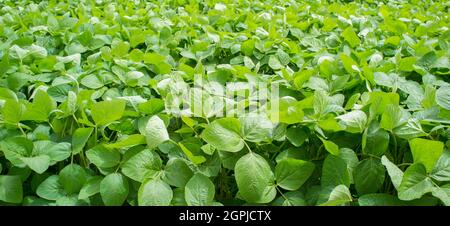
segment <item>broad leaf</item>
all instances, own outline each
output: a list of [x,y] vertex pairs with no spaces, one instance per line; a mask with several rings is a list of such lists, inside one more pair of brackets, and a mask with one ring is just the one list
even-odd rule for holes
[[138,202],[139,206],[167,206],[170,204],[173,197],[173,192],[169,185],[163,181],[159,179],[151,179],[144,182],[139,189],[138,196]]
[[100,193],[103,201],[106,206],[118,206],[123,204],[127,197],[129,192],[129,185],[126,177],[119,173],[112,173],[103,178],[100,184]]
[[232,152],[236,152],[241,150],[244,146],[244,142],[240,136],[241,126],[239,120],[232,118],[225,118],[219,119],[214,121],[205,128],[202,133],[201,136],[205,141],[220,150]]
[[162,143],[170,139],[165,125],[163,121],[157,116],[155,115],[150,118],[146,124],[145,129],[145,133],[147,144],[150,149],[154,149],[155,148]]
[[171,158],[167,163],[164,170],[164,181],[170,185],[177,187],[184,187],[189,180],[193,175],[192,171],[186,163],[182,159],[178,158]]
[[235,176],[240,195],[249,203],[267,203],[271,201],[275,198],[276,193],[274,185],[274,175],[265,159],[259,155],[255,153],[248,153],[240,158],[237,162],[235,166]]
[[189,180],[185,187],[185,200],[189,206],[200,206],[209,205],[213,202],[215,191],[215,187],[213,183],[209,179],[209,178],[202,174],[197,173]]
[[311,175],[313,173],[315,166],[313,163],[301,160],[291,158],[287,158],[277,163],[275,170],[275,176],[277,183],[277,185],[287,190],[296,190],[302,186]]
[[408,167],[404,174],[400,185],[398,189],[398,195],[399,199],[404,200],[410,200],[417,199],[421,197],[425,194],[429,192],[433,191],[433,185],[431,180],[426,173],[426,169],[424,165],[420,163],[416,163]]
[[73,133],[72,140],[72,152],[73,154],[77,154],[82,151],[87,142],[93,131],[93,128],[79,128]]
[[321,182],[322,186],[326,187],[330,186],[333,187],[343,184],[341,185],[349,186],[350,184],[350,177],[346,162],[342,159],[339,157],[332,155],[328,155],[323,164]]
[[1,175],[0,178],[0,200],[5,202],[12,203],[20,203],[22,202],[23,194],[22,182],[20,177],[19,176],[15,176]]
[[150,178],[160,170],[162,166],[162,161],[158,154],[154,151],[148,149],[144,149],[133,156],[126,161],[122,166],[122,173],[128,177],[134,180],[139,182],[143,182],[145,178]]
[[383,184],[385,177],[385,173],[386,171],[384,167],[381,163],[380,160],[372,158],[362,160],[355,168],[354,171],[354,181],[357,192],[361,195],[373,193],[377,192]]
[[78,193],[86,181],[87,177],[86,172],[82,167],[76,164],[69,164],[60,171],[59,176],[59,181],[64,189],[68,194]]
[[426,168],[427,173],[432,171],[434,166],[441,155],[443,151],[443,147],[444,147],[443,143],[439,141],[434,141],[420,138],[416,138],[409,141],[409,143],[414,161],[414,163],[419,163],[423,164]]
[[95,103],[92,107],[91,110],[91,114],[94,121],[96,125],[102,126],[110,123],[120,119],[123,115],[125,108],[126,101],[118,99],[112,99],[114,100],[109,100]]
[[394,164],[385,156],[383,156],[382,155],[381,162],[385,167],[391,179],[392,183],[397,190],[399,189],[403,176],[403,172]]

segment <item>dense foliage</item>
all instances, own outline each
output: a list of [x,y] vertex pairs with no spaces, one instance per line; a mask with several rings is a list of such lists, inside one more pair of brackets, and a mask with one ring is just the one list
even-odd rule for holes
[[[64,1],[0,0],[0,205],[341,205],[450,205],[450,62],[449,1],[420,0],[316,1],[224,0],[186,0],[132,1],[82,0]],[[263,88],[254,84],[278,85],[279,96],[262,101],[253,94]],[[241,106],[247,113],[219,114],[228,106]],[[223,94],[223,90],[238,93],[232,97]],[[201,109],[191,108],[198,103]],[[259,107],[253,113],[251,106]],[[189,106],[180,110],[179,105]]]

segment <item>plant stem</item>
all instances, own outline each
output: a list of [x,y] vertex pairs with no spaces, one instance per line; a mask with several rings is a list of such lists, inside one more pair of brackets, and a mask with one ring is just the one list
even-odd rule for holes
[[397,143],[396,136],[392,133],[394,132],[391,132],[392,140],[393,138],[394,152],[394,156],[397,158],[395,159],[397,163],[399,161],[398,157],[400,156],[398,156]]
[[25,137],[26,139],[27,137],[27,135],[23,129],[18,122],[17,125],[19,129]]
[[249,146],[245,140],[243,140],[245,146],[246,146],[250,153],[252,153],[252,151]]
[[283,198],[291,205],[293,204],[289,201],[289,200],[283,193],[279,188],[278,186],[275,186],[277,191],[278,191]]

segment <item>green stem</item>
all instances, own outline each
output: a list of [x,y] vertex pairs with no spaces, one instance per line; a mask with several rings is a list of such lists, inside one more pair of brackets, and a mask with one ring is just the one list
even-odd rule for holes
[[246,146],[249,151],[249,153],[252,153],[252,151],[249,146],[245,140],[243,140],[245,146]]
[[115,173],[117,173],[121,166],[123,162],[120,162],[118,166],[115,171]]
[[318,160],[323,149],[324,149],[324,145],[322,144],[319,148],[316,153],[315,160]]
[[168,140],[168,141],[178,146],[180,145],[175,141],[171,139]]
[[283,198],[291,205],[293,204],[289,201],[289,200],[283,193],[279,188],[278,186],[275,186],[277,191],[278,191]]
[[95,142],[95,146],[97,144],[98,132],[97,124],[94,128],[94,136],[95,140],[94,138]]
[[78,128],[80,126],[78,121],[75,115],[73,114],[72,113],[72,117],[77,124]]
[[25,137],[26,139],[27,137],[27,135],[23,129],[20,125],[20,123],[17,123],[17,125],[19,129]]
[[412,165],[414,163],[402,163],[400,164],[396,165],[399,167]]
[[397,142],[395,134],[394,135],[391,131],[391,135],[393,139],[394,151],[394,156],[396,156],[396,157],[397,162],[401,161],[397,158],[399,158],[398,153],[397,146]]
[[60,136],[63,137],[65,136],[65,132],[67,125],[68,119],[66,118],[63,128],[61,131],[61,132]]

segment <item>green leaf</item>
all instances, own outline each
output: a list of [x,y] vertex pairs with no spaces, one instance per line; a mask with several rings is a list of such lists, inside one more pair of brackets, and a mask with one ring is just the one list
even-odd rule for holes
[[450,197],[446,190],[439,187],[435,186],[432,190],[431,194],[435,197],[439,198],[445,206],[450,206]]
[[121,58],[119,57],[123,57],[128,54],[128,52],[130,48],[130,44],[127,42],[116,40],[114,40],[111,47],[111,53],[115,56]]
[[163,121],[156,115],[153,115],[148,121],[145,127],[145,134],[142,135],[146,136],[146,138],[147,144],[150,149],[153,149],[157,147],[157,146],[170,139],[165,125]]
[[90,162],[97,166],[98,167],[107,168],[116,166],[120,161],[120,154],[118,151],[114,150],[110,150],[106,148],[102,145],[97,145],[91,149],[87,151],[86,150],[86,155]]
[[213,201],[215,193],[215,189],[214,184],[210,181],[208,177],[200,173],[197,173],[188,181],[185,187],[185,200],[189,206],[198,206],[211,205]]
[[20,167],[25,167],[25,163],[21,160],[21,158],[26,156],[30,156],[33,150],[33,143],[29,140],[23,137],[9,137],[4,140],[0,142],[0,146],[7,160],[8,160],[14,165]]
[[68,194],[71,194],[78,193],[86,181],[87,177],[85,170],[80,166],[76,164],[69,164],[60,171],[59,176],[59,181],[64,189]]
[[432,178],[437,180],[440,181],[450,181],[450,151],[444,151],[443,153],[437,162],[432,171],[431,176]]
[[395,128],[393,132],[394,132],[394,134],[401,138],[406,139],[412,139],[412,138],[425,136],[428,135],[424,132],[420,123],[417,119],[409,119],[407,122],[407,123]]
[[398,105],[394,104],[389,104],[385,106],[380,123],[381,128],[385,129],[386,130],[391,131],[398,126],[399,122],[401,122],[402,115],[401,110],[401,109]]
[[315,166],[313,163],[301,160],[291,158],[287,158],[277,163],[275,170],[275,176],[277,183],[277,185],[287,190],[296,190],[300,188],[304,184],[314,171]]
[[234,153],[232,152],[218,151],[222,165],[225,169],[228,169],[233,170],[235,167],[236,162],[246,153],[242,152],[236,152]]
[[324,146],[327,151],[333,155],[339,155],[339,148],[334,142],[327,140],[324,139],[319,137],[321,141],[322,141]]
[[447,110],[450,110],[450,86],[448,85],[446,86],[442,86],[436,91],[435,98],[437,104],[443,108]]
[[241,43],[241,47],[240,48],[242,53],[243,53],[247,56],[252,56],[253,54],[253,52],[255,44],[255,40],[251,39],[247,40]]
[[100,186],[100,194],[105,205],[108,206],[119,206],[123,204],[127,197],[129,193],[129,185],[127,179],[122,174],[118,173],[113,173],[108,175],[101,181]]
[[414,161],[414,163],[421,163],[425,166],[426,170],[426,172],[430,172],[432,171],[434,166],[441,155],[443,151],[444,144],[443,143],[439,141],[435,141],[419,138],[415,138],[409,141],[409,143]]
[[336,118],[340,120],[341,124],[342,124],[346,127],[346,131],[348,132],[357,133],[361,133],[365,129],[367,121],[367,117],[365,113],[363,111],[359,110],[355,110],[348,113],[341,115],[337,117]]
[[69,196],[65,196],[60,198],[55,202],[56,206],[87,206],[88,204],[87,202],[83,200],[79,200],[76,195],[71,195]]
[[32,196],[25,196],[23,200],[23,206],[53,206],[54,204],[54,202],[40,198]]
[[372,155],[379,156],[383,155],[387,150],[389,145],[389,133],[382,129],[376,121],[373,121],[366,130],[363,135],[362,145],[363,153]]
[[257,142],[266,141],[270,139],[272,135],[272,131],[274,126],[267,116],[263,114],[251,113],[247,115],[239,118],[242,126],[242,131],[243,139],[252,142]]
[[27,109],[24,114],[22,118],[22,120],[43,121],[48,121],[50,113],[56,108],[56,103],[46,92],[42,90],[38,90],[35,94],[33,100],[33,102],[27,106]]
[[353,180],[355,167],[358,165],[359,161],[357,156],[355,152],[352,150],[348,148],[341,148],[340,150],[339,157],[345,161],[347,166],[348,171],[350,176],[350,182],[352,183],[355,181]]
[[269,112],[268,112],[270,120],[275,123],[281,123],[292,124],[297,123],[303,121],[304,114],[302,102],[297,102],[294,98],[289,96],[286,96],[276,100],[271,100]]
[[150,179],[152,180],[147,180],[143,183],[139,189],[138,194],[138,202],[139,206],[167,206],[171,203],[173,196],[173,192],[169,185],[163,181],[159,179]]
[[8,88],[12,89],[13,90],[18,90],[20,89],[29,82],[30,78],[30,75],[24,73],[16,72],[17,73],[10,74],[7,78]]
[[6,101],[10,99],[15,100],[17,101],[18,99],[16,93],[11,90],[7,88],[0,87],[0,100],[4,100]]
[[305,127],[297,126],[299,127],[292,127],[288,129],[286,133],[286,137],[294,146],[299,147],[307,140],[310,134],[309,128]]
[[182,159],[178,158],[171,158],[167,163],[164,170],[164,175],[163,180],[169,184],[170,185],[177,187],[184,187],[189,180],[193,175],[192,171],[186,163]]
[[407,71],[409,72],[414,70],[414,64],[416,63],[417,59],[416,57],[404,57],[406,58],[402,58],[399,62],[398,69],[402,71]]
[[190,110],[192,111],[193,115],[197,117],[210,118],[222,112],[224,105],[223,101],[225,101],[220,97],[211,95],[207,92],[202,89],[196,88],[192,88],[190,94],[191,101],[190,104]]
[[[396,93],[390,93],[378,92],[374,91],[374,92],[369,93],[369,99],[367,104],[371,104],[370,109],[370,114],[373,115],[383,114],[381,121],[381,127],[387,130],[391,130],[399,121],[400,117],[398,119],[394,120],[400,112],[398,107],[399,103],[399,95]],[[394,126],[388,126],[384,127],[383,118],[386,113],[393,120],[389,120],[389,124]]]
[[146,114],[151,115],[157,114],[158,113],[164,110],[164,101],[160,99],[154,98],[151,99],[146,102],[142,103],[141,102],[138,106],[139,111]]
[[0,175],[0,200],[5,202],[12,203],[20,203],[22,202],[23,194],[22,181],[20,177],[18,176]]
[[354,179],[355,187],[359,195],[374,193],[378,191],[384,183],[385,175],[386,170],[381,163],[380,160],[372,158],[362,160],[355,168],[354,171]]
[[88,179],[81,189],[78,196],[78,199],[86,199],[100,192],[100,184],[103,179],[103,177],[99,176],[95,176]]
[[352,201],[352,198],[349,190],[347,186],[343,185],[338,185],[332,190],[328,199],[328,201],[320,205],[323,206],[338,206],[346,204]]
[[162,165],[162,161],[158,154],[154,151],[148,149],[144,149],[130,158],[125,162],[123,163],[122,168],[122,173],[128,177],[134,180],[139,182],[143,182],[145,178],[150,178],[154,175],[160,171]]
[[47,170],[50,164],[50,157],[46,155],[38,155],[40,156],[28,157],[22,157],[21,160],[29,167],[34,171],[39,174],[41,174]]
[[351,74],[355,74],[359,72],[360,72],[360,70],[358,66],[358,63],[349,56],[345,55],[347,54],[342,54],[340,57],[345,70],[349,73]]
[[3,118],[6,123],[15,124],[19,123],[22,118],[23,115],[26,110],[26,108],[23,104],[16,100],[12,99],[8,99],[5,103],[2,110],[2,114]]
[[131,134],[133,135],[125,136],[114,143],[112,143],[104,145],[106,148],[111,149],[131,148],[131,147],[142,144],[146,144],[146,137],[140,134]]
[[92,133],[94,129],[92,128],[80,128],[76,129],[72,136],[72,152],[74,155],[80,153],[83,149]]
[[267,203],[271,201],[275,198],[276,194],[274,183],[274,175],[265,159],[259,155],[255,153],[248,153],[240,158],[237,162],[235,166],[235,176],[237,184],[239,191],[239,195],[243,197],[247,202],[252,203]]
[[352,27],[350,26],[348,26],[342,33],[342,38],[343,36],[344,40],[348,42],[352,48],[356,47],[356,46],[360,45],[361,42],[359,38],[356,34]]
[[45,140],[41,140],[33,142],[34,147],[33,151],[33,155],[45,155],[49,157],[50,159],[50,165],[53,165],[70,157],[71,153],[71,147],[70,143],[65,142],[57,143],[51,141]]
[[381,162],[385,167],[391,179],[392,183],[397,190],[398,190],[402,181],[403,175],[404,175],[402,171],[385,156],[383,155],[381,158]]
[[126,73],[124,79],[125,79],[125,83],[129,86],[134,87],[138,85],[140,79],[144,78],[144,73],[143,73],[139,71],[130,71]]
[[279,48],[276,54],[279,60],[282,65],[288,65],[290,61],[290,57],[287,53],[280,49]]
[[247,68],[252,69],[256,66],[255,65],[250,57],[246,56],[245,55],[243,59],[244,63],[244,64]]
[[101,75],[93,74],[91,74],[86,76],[81,79],[80,83],[86,87],[92,89],[98,89],[102,87],[103,87],[105,82],[102,79]]
[[426,169],[424,165],[420,163],[416,163],[408,167],[404,174],[400,185],[398,189],[398,195],[399,199],[407,201],[420,198],[425,194],[433,190],[433,185],[431,180],[426,174]]
[[322,186],[327,187],[334,187],[340,185],[350,186],[350,176],[348,171],[346,162],[342,159],[339,157],[332,155],[328,155],[325,160],[323,164],[322,172],[321,181]]
[[368,194],[360,196],[358,200],[358,204],[361,206],[399,206],[404,205],[403,202],[393,195],[381,193],[374,193],[372,194]]
[[201,135],[202,139],[216,148],[223,151],[236,152],[240,151],[244,146],[244,142],[240,136],[241,125],[238,119],[232,118],[221,118],[223,119],[218,119],[214,121],[206,127],[203,131]]
[[[110,204],[102,201],[101,182],[111,175],[129,183],[127,197],[115,196],[122,189],[102,188],[108,199],[123,199],[116,205],[207,205],[211,206],[238,205],[298,206],[305,205],[450,205],[450,95],[450,71],[448,18],[446,1],[262,1],[165,1],[0,1],[0,176],[15,176],[23,194],[13,202],[3,201],[10,187],[0,184],[0,205],[95,206]],[[191,179],[195,187],[190,190],[185,187]]]
[[191,162],[197,165],[198,165],[205,162],[206,160],[206,158],[204,156],[200,155],[194,155],[191,150],[188,149],[182,142],[178,143],[182,151],[187,157]]
[[37,187],[36,194],[42,198],[49,200],[56,200],[60,198],[65,196],[67,194],[63,186],[60,182],[59,177],[58,175],[52,175],[44,180],[41,184]]
[[288,192],[284,193],[284,197],[279,197],[272,203],[273,205],[290,206],[307,206],[307,203],[304,196],[302,192],[296,191],[290,191],[292,192]]
[[123,115],[125,108],[126,103],[124,100],[118,99],[112,99],[114,100],[109,100],[95,103],[92,107],[91,110],[91,114],[94,121],[96,125],[102,126],[110,123],[120,119]]
[[280,62],[277,56],[275,55],[271,55],[269,58],[268,64],[270,68],[272,68],[274,70],[278,70],[282,68],[283,68],[283,66]]

